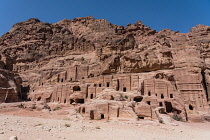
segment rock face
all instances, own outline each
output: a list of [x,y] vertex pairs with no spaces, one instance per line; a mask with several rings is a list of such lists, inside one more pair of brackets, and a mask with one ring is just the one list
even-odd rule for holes
[[0,39],[0,49],[2,57],[0,63],[1,82],[0,86],[2,90],[0,98],[1,102],[6,102],[5,95],[11,95],[10,101],[17,101],[19,93],[19,99],[26,100],[49,102],[55,102],[67,104],[73,104],[78,107],[77,111],[85,117],[89,119],[111,119],[120,118],[143,119],[147,118],[152,119],[158,118],[157,113],[157,108],[164,108],[159,111],[169,115],[178,114],[184,120],[189,120],[188,116],[197,114],[201,116],[209,111],[210,89],[210,26],[198,25],[192,28],[189,33],[182,33],[166,29],[157,32],[144,25],[140,20],[133,25],[129,24],[125,27],[111,24],[107,20],[90,17],[82,17],[71,20],[66,19],[54,24],[44,23],[37,19],[33,18],[23,22],[15,24],[9,32],[4,34]]

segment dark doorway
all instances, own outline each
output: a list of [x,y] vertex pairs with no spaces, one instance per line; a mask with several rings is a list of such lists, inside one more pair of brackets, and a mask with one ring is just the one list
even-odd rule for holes
[[120,108],[118,108],[117,111],[117,117],[119,117]]
[[110,85],[109,81],[108,83],[107,81],[107,87],[111,86]]
[[189,109],[192,110],[193,110],[193,106],[191,105],[189,105]]
[[66,103],[66,99],[65,98],[64,103]]
[[170,94],[170,98],[173,98],[173,94]]
[[93,94],[91,94],[90,97],[90,99],[93,99]]
[[150,105],[151,103],[151,101],[147,101],[147,104]]
[[159,106],[163,107],[161,106],[163,106],[162,102],[159,102]]
[[73,92],[77,91],[81,91],[81,88],[78,86],[74,86],[73,88]]
[[164,95],[162,93],[161,95],[161,99],[164,99]]
[[151,92],[149,90],[148,95],[149,96],[151,96]]
[[171,102],[169,102],[165,101],[166,112],[168,113],[172,112],[173,108]]
[[94,111],[92,109],[90,112],[90,119],[93,120],[94,120]]
[[143,98],[144,97],[138,96],[136,97],[134,97],[134,101],[139,102],[141,102]]
[[101,114],[101,119],[104,119],[105,118],[104,114]]
[[126,87],[124,87],[123,90],[123,92],[126,92]]
[[75,102],[78,103],[84,103],[84,99],[75,99]]
[[82,111],[83,115],[85,112],[85,108],[83,108]]
[[100,88],[102,86],[100,82],[99,85]]
[[119,91],[119,87],[120,89],[119,84],[119,79],[117,79],[117,84],[116,91]]

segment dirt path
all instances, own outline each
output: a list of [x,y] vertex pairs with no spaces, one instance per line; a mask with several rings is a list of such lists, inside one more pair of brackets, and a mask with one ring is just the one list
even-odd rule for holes
[[[78,121],[76,122],[68,120],[60,120],[39,118],[18,116],[0,114],[0,140],[8,140],[10,136],[16,135],[18,138],[18,140],[64,140],[62,139],[71,140],[132,140],[210,140],[210,123],[199,123],[191,125],[189,124],[181,124],[178,126],[160,124],[153,122],[143,121],[138,124],[134,124],[127,122],[118,122],[96,121]],[[202,127],[197,128],[200,124]]]

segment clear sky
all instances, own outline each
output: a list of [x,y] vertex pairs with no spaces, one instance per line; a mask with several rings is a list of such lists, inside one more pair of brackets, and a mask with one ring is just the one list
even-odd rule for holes
[[71,19],[78,17],[92,16],[95,18],[106,19],[114,24],[126,26],[129,23],[134,23],[139,20],[143,22],[146,25],[158,31],[165,28],[171,29],[175,31],[185,32],[189,32],[190,28],[191,28],[198,24],[202,24],[210,26],[210,0],[0,0],[0,36],[11,29],[12,25],[18,22],[24,21],[30,18],[37,18],[44,22],[55,23],[66,18]]

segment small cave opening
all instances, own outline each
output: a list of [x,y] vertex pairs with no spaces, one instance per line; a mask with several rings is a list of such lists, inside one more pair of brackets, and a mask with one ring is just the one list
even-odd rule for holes
[[110,85],[110,83],[108,81],[106,86],[109,87]]
[[170,94],[170,98],[173,98],[173,94]]
[[189,109],[192,110],[194,109],[192,105],[189,105]]
[[81,90],[80,86],[74,86],[73,88],[73,92],[77,91],[81,91]]
[[85,111],[85,108],[82,108],[82,112],[84,115]]
[[110,100],[114,100],[114,99],[113,95],[110,95]]
[[90,119],[93,120],[94,120],[94,111],[92,109],[90,112]]
[[72,99],[70,99],[70,104],[74,103],[75,101]]
[[66,103],[66,99],[65,98],[64,103]]
[[143,120],[144,120],[144,117],[139,116],[138,119]]
[[126,87],[124,87],[123,90],[123,92],[126,92]]
[[171,113],[173,109],[171,102],[169,102],[165,101],[166,112],[169,113]]
[[159,106],[162,107],[163,105],[163,103],[161,102],[159,102]]
[[99,83],[99,87],[102,87],[102,85],[103,84]]
[[84,103],[84,99],[75,99],[76,104],[77,103],[79,103],[83,104]]
[[145,102],[149,105],[151,105],[151,101],[149,101]]
[[38,97],[37,101],[40,101],[41,99],[41,97]]
[[105,118],[104,114],[101,114],[101,119],[104,119]]
[[90,97],[90,99],[93,99],[93,94],[91,94]]
[[135,96],[133,100],[137,102],[141,102],[143,98],[142,96],[136,96],[136,98]]
[[162,93],[161,95],[161,99],[164,99],[164,95]]
[[148,95],[149,96],[151,96],[151,92],[149,90]]

